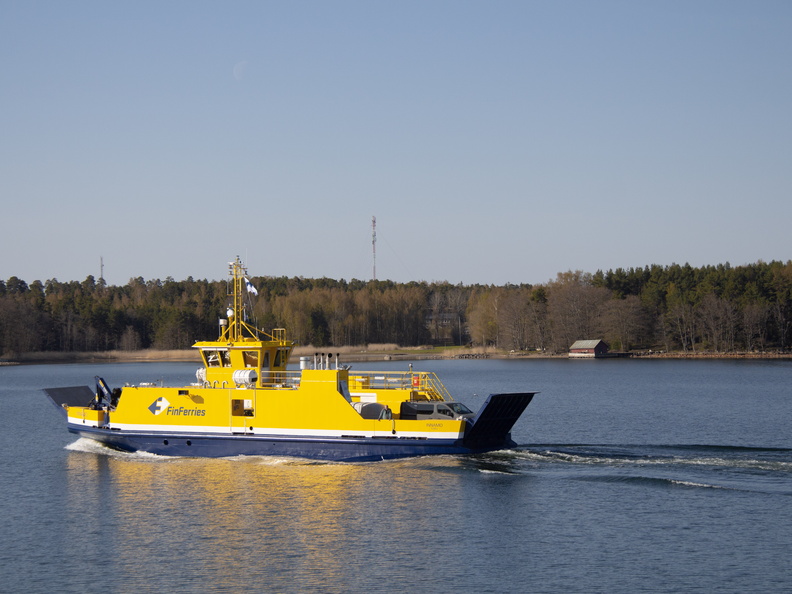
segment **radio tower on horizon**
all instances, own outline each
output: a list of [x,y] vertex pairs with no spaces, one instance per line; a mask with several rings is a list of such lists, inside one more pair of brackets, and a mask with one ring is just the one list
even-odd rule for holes
[[376,280],[376,221],[376,217],[372,215],[372,240],[373,262],[373,280]]

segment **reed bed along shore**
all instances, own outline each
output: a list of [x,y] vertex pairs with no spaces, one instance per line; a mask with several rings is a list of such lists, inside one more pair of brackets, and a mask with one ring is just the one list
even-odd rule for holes
[[[317,354],[330,354],[333,359],[338,355],[339,360],[344,362],[443,359],[513,358],[568,358],[568,353],[553,353],[537,351],[507,351],[490,347],[403,347],[393,344],[374,344],[362,346],[328,347],[300,346],[294,348],[291,362],[296,363],[300,357],[312,357]],[[200,363],[199,353],[193,349],[169,350],[144,349],[133,351],[116,350],[89,352],[38,352],[7,356],[0,359],[0,365],[76,363],[179,361]],[[792,359],[792,352],[776,351],[762,351],[721,353],[710,351],[680,352],[650,351],[636,351],[620,354],[624,358],[662,359]]]

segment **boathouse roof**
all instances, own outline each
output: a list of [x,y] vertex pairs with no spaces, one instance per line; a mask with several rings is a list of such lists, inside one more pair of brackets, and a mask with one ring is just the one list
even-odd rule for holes
[[584,349],[594,349],[601,345],[607,346],[601,339],[597,339],[595,340],[579,340],[572,344],[569,350]]

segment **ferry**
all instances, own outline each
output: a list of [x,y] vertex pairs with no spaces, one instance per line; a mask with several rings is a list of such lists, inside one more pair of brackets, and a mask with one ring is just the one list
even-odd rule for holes
[[168,456],[227,457],[246,455],[292,457],[331,461],[370,461],[439,454],[449,455],[482,453],[516,446],[509,433],[537,392],[491,394],[477,413],[452,398],[435,373],[409,370],[401,371],[353,371],[327,352],[301,358],[299,368],[288,366],[295,344],[281,327],[266,333],[247,320],[247,311],[256,291],[239,256],[230,265],[227,315],[219,321],[218,340],[194,343],[203,364],[196,372],[196,381],[188,385],[171,387],[150,383],[111,388],[103,378],[95,376],[95,390],[88,386],[49,388],[43,390],[65,417],[69,432],[119,450]]

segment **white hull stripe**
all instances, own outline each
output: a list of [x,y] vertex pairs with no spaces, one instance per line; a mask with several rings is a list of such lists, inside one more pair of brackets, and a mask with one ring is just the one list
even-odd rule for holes
[[[211,426],[124,424],[111,423],[109,427],[98,427],[103,429],[112,429],[159,434],[164,436],[182,433],[195,433],[227,436],[233,434],[241,434],[259,436],[292,437],[297,436],[339,438],[343,437],[366,438],[372,437],[383,438],[422,438],[431,439],[454,440],[462,438],[462,432],[418,431],[399,431],[395,434],[389,431],[331,430],[304,429],[268,428],[254,428],[252,432],[244,427],[235,428]],[[78,429],[85,427],[97,427],[96,423],[85,422],[80,418],[68,418],[69,424]]]

